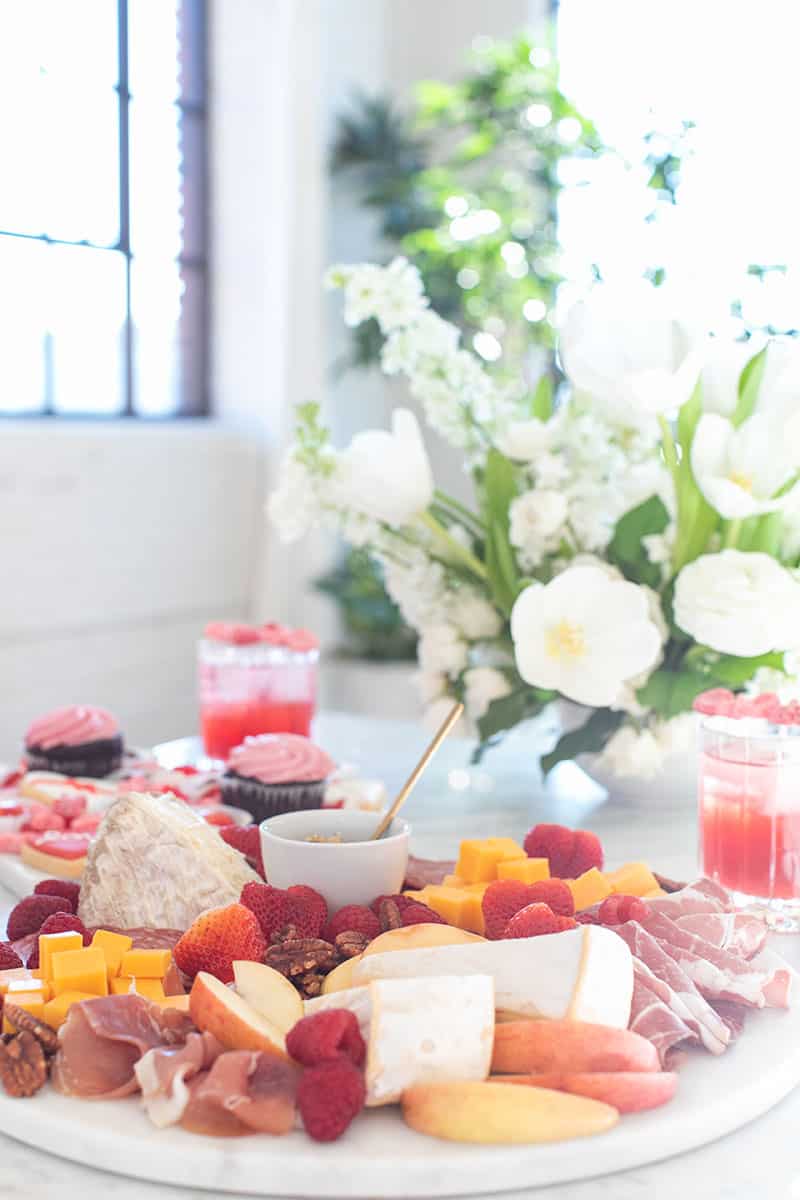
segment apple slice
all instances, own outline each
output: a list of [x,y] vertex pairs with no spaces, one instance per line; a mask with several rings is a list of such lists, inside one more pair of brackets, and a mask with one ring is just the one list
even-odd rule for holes
[[284,1034],[270,1021],[256,1010],[241,996],[215,977],[206,972],[200,972],[195,978],[190,995],[189,1013],[199,1030],[213,1034],[226,1049],[263,1051],[287,1059]]
[[265,964],[253,961],[242,960],[232,962],[237,993],[258,1013],[268,1020],[285,1035],[305,1014],[301,997],[290,981],[273,968]]
[[472,942],[486,942],[485,937],[451,926],[438,923],[420,923],[388,930],[374,938],[362,953],[361,958],[391,951],[419,949],[447,945],[456,945]]
[[505,1075],[493,1076],[491,1081],[542,1088],[571,1093],[604,1102],[614,1107],[621,1113],[629,1113],[655,1108],[671,1100],[677,1090],[678,1076],[673,1072],[619,1072],[577,1073],[548,1073],[524,1075]]
[[321,994],[326,995],[340,991],[348,990],[354,987],[353,978],[353,970],[360,960],[361,954],[351,959],[347,959],[338,965],[324,977]]

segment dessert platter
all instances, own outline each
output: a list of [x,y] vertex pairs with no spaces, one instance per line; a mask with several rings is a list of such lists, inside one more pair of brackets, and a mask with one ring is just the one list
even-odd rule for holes
[[[712,1140],[765,1112],[800,1082],[800,1022],[794,970],[766,945],[768,930],[761,917],[737,910],[728,892],[712,879],[666,880],[645,860],[610,866],[595,833],[540,823],[520,837],[461,838],[454,828],[452,862],[415,858],[414,833],[399,817],[374,841],[377,818],[363,789],[340,790],[324,808],[335,761],[300,734],[248,738],[213,781],[178,771],[174,790],[143,757],[95,760],[91,735],[75,761],[38,762],[29,730],[20,774],[6,780],[5,792],[23,796],[42,771],[90,786],[79,814],[99,814],[91,830],[17,828],[9,833],[87,837],[83,861],[19,838],[43,855],[33,884],[12,909],[0,948],[0,1130],[31,1145],[102,1169],[166,1183],[267,1196],[440,1196],[492,1192],[585,1178],[661,1159]],[[61,780],[34,801],[67,820],[72,789]],[[207,820],[214,806],[223,814],[229,800],[245,814],[234,822]],[[59,738],[73,716],[55,720]]]

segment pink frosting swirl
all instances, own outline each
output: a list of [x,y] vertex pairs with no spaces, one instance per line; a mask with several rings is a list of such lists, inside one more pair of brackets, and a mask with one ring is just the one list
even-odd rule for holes
[[327,754],[304,736],[293,734],[265,734],[246,738],[244,742],[232,750],[228,759],[228,768],[240,775],[268,784],[323,781],[333,770],[336,765]]
[[28,729],[25,736],[25,745],[46,750],[59,746],[75,746],[115,737],[119,732],[119,726],[112,714],[101,708],[82,705],[76,705],[57,709],[35,720]]

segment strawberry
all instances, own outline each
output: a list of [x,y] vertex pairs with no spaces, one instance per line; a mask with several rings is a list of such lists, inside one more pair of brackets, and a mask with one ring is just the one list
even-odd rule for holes
[[413,898],[402,894],[379,895],[371,902],[370,907],[377,917],[380,915],[380,906],[383,901],[388,900],[393,901],[397,906],[401,914],[405,908],[417,903]]
[[240,897],[240,903],[255,915],[265,938],[269,942],[274,933],[289,923],[291,918],[291,903],[287,892],[264,883],[251,882],[244,885]]
[[85,813],[87,805],[86,795],[65,793],[54,800],[53,807],[53,812],[60,817],[68,824]]
[[625,894],[611,894],[601,904],[597,914],[599,923],[605,925],[616,925],[623,924],[629,920],[640,921],[648,917],[648,908],[640,898]]
[[297,1104],[306,1131],[313,1140],[325,1142],[335,1140],[343,1134],[364,1106],[366,1093],[363,1075],[348,1058],[341,1055],[335,1059],[321,1063],[304,1071],[299,1082],[297,1092]]
[[539,881],[528,886],[529,898],[529,903],[541,902],[547,904],[556,915],[571,917],[575,914],[574,898],[571,890],[562,879],[554,879]]
[[366,1048],[355,1015],[347,1009],[330,1009],[300,1019],[286,1035],[286,1049],[294,1060],[304,1066],[311,1067],[342,1055],[349,1058],[357,1068],[363,1066],[366,1054]]
[[76,913],[80,894],[80,885],[74,881],[55,879],[46,879],[36,884],[33,894],[63,897],[71,902],[71,911]]
[[0,942],[0,970],[17,969],[22,968],[24,965],[20,957],[13,948],[9,942]]
[[244,855],[252,867],[265,879],[265,874],[262,859],[259,827],[253,823],[248,825],[220,827],[220,835],[225,842]]
[[317,938],[328,919],[329,914],[327,903],[319,892],[307,885],[293,885],[288,888],[287,892],[290,899],[290,922],[295,925],[302,936]]
[[372,939],[382,932],[379,920],[371,910],[365,906],[357,905],[347,905],[339,910],[327,923],[321,934],[323,940],[333,943],[338,935],[347,931],[359,932]]
[[219,827],[226,827],[234,824],[235,820],[233,816],[222,808],[218,808],[204,814],[204,819],[208,824]]
[[103,818],[102,813],[91,812],[87,812],[78,816],[71,821],[69,828],[70,833],[94,833],[99,826]]
[[419,902],[408,905],[401,911],[400,915],[403,927],[421,923],[439,923],[446,924],[447,922],[436,912],[423,903]]
[[592,867],[602,868],[603,862],[602,846],[598,837],[589,831],[577,830],[554,824],[539,824],[532,829],[525,838],[524,847],[528,857],[543,857],[548,858],[551,876],[561,879],[576,878]]
[[573,918],[555,914],[545,903],[533,903],[522,909],[511,918],[502,936],[508,939],[524,938],[560,932],[569,929],[576,928],[576,922]]
[[[66,912],[56,912],[46,919],[39,930],[38,937],[48,934],[67,932],[78,932],[82,935],[83,945],[87,947],[91,942],[92,936],[78,917]],[[26,962],[28,969],[33,970],[39,968],[39,946],[38,938]]]
[[521,909],[531,902],[529,895],[531,886],[516,880],[500,880],[490,883],[482,898],[482,908],[486,937],[491,940],[501,938],[510,919]]
[[234,903],[226,906],[211,909],[201,914],[177,942],[172,953],[179,969],[193,978],[199,971],[206,971],[226,983],[234,981],[233,964],[235,960],[263,961],[268,945],[256,915],[245,904]]
[[29,806],[26,818],[21,826],[21,830],[34,832],[63,831],[67,828],[66,819],[44,804],[33,803]]
[[14,942],[30,934],[37,933],[47,917],[56,912],[70,911],[71,903],[62,896],[35,894],[22,899],[12,910],[8,917],[7,936],[9,941]]

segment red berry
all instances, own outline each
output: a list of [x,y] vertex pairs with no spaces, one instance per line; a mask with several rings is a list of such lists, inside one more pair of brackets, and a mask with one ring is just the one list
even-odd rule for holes
[[566,883],[560,879],[550,879],[529,884],[529,903],[541,902],[547,904],[556,915],[572,917],[575,913],[574,898],[572,892]]
[[380,906],[383,901],[390,901],[394,902],[401,914],[405,908],[417,903],[412,897],[401,894],[389,894],[377,896],[371,903],[370,907],[376,916],[380,916]]
[[71,905],[68,900],[60,896],[36,894],[22,899],[12,910],[8,918],[7,931],[8,940],[13,942],[34,933],[38,932],[46,918],[56,912],[70,911]]
[[499,880],[490,883],[483,896],[482,905],[486,937],[491,940],[501,938],[510,919],[531,901],[529,895],[531,886],[516,880]]
[[639,921],[646,919],[648,915],[648,908],[640,898],[625,894],[611,894],[601,904],[597,914],[599,923],[605,925],[620,925],[630,920]]
[[47,805],[35,803],[29,806],[26,818],[20,828],[24,831],[40,832],[55,831],[64,831],[67,827],[66,820]]
[[0,942],[0,970],[16,969],[24,967],[23,961],[13,948],[8,942]]
[[[38,937],[48,934],[67,932],[79,932],[82,936],[83,946],[90,945],[92,936],[78,917],[66,912],[56,912],[46,919],[39,930]],[[39,958],[39,945],[38,938],[28,957],[26,965],[31,970],[37,969],[40,965]]]
[[348,1058],[358,1067],[362,1067],[366,1056],[366,1048],[356,1018],[352,1012],[343,1008],[323,1011],[303,1018],[297,1022],[286,1036],[286,1047],[291,1057],[303,1066],[311,1067],[343,1055]]
[[306,1131],[314,1140],[326,1142],[335,1140],[343,1134],[364,1106],[366,1095],[366,1090],[362,1073],[346,1057],[341,1057],[304,1070],[297,1091],[297,1104]]
[[287,892],[290,899],[291,914],[290,921],[295,925],[302,936],[317,938],[328,919],[328,906],[321,894],[309,886],[305,885],[293,885],[288,888]]
[[528,857],[543,857],[548,859],[551,876],[560,879],[569,879],[577,877],[593,867],[602,868],[603,862],[602,846],[598,837],[589,831],[572,830],[564,826],[546,823],[535,826],[525,838],[524,847]]
[[728,716],[732,713],[736,699],[733,692],[724,688],[716,688],[705,691],[696,697],[692,706],[694,711],[706,715]]
[[576,921],[572,918],[555,914],[545,903],[533,903],[520,910],[509,922],[502,937],[510,939],[531,937],[546,934],[558,933],[569,929],[576,928]]
[[438,923],[447,924],[443,917],[423,903],[419,902],[410,904],[403,909],[400,914],[402,925],[407,926],[423,923]]
[[80,885],[74,881],[55,879],[47,879],[36,884],[33,894],[40,895],[48,895],[61,897],[71,902],[71,908],[73,912],[77,911],[80,893]]
[[286,891],[272,887],[265,883],[250,882],[244,885],[240,897],[240,903],[254,914],[268,943],[274,933],[289,923],[291,912],[290,899]]
[[53,812],[69,824],[72,821],[85,813],[87,806],[86,795],[78,793],[74,794],[66,793],[54,799]]
[[256,915],[244,904],[234,903],[226,906],[208,910],[200,915],[176,943],[173,953],[176,965],[191,978],[201,971],[207,971],[225,983],[234,981],[233,962],[237,960],[263,961],[268,946]]
[[234,817],[222,807],[217,807],[203,815],[206,823],[220,828],[230,826],[235,823]]
[[241,826],[231,825],[219,828],[220,835],[225,842],[244,855],[252,867],[265,879],[265,875],[262,858],[259,827],[254,824]]
[[362,933],[371,940],[381,933],[381,926],[379,920],[371,910],[365,906],[357,905],[348,905],[337,911],[334,916],[330,918],[321,935],[323,939],[329,942],[334,942],[336,937],[343,932],[350,931]]

